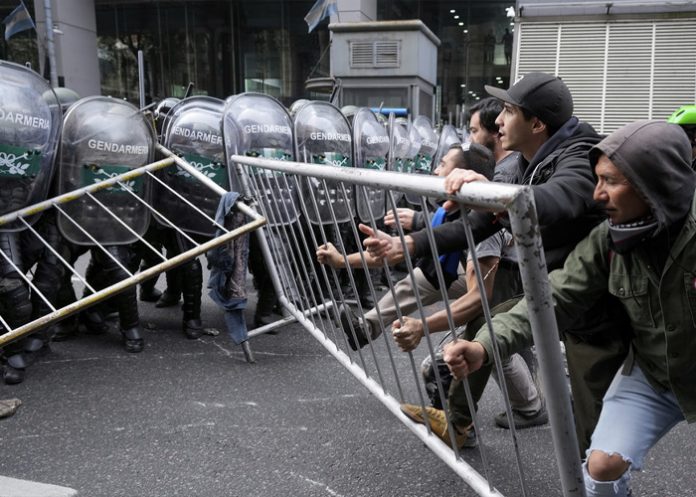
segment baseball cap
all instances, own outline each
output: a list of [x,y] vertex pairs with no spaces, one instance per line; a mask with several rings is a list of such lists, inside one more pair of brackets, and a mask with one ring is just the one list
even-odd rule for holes
[[518,81],[507,90],[488,85],[484,85],[487,93],[505,102],[524,108],[551,128],[556,129],[563,125],[573,115],[573,100],[569,90],[564,82],[557,76],[541,72],[530,72]]

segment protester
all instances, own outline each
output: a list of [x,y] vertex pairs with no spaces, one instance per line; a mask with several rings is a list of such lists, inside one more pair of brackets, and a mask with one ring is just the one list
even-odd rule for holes
[[[567,255],[575,246],[602,218],[601,208],[592,198],[594,180],[587,153],[601,139],[592,127],[573,116],[573,101],[569,90],[561,79],[552,75],[537,72],[527,74],[508,90],[486,86],[488,93],[504,102],[504,108],[497,120],[502,148],[520,152],[514,177],[516,183],[530,185],[534,195],[547,264],[550,269],[561,267]],[[571,377],[577,432],[581,448],[586,448],[601,407],[601,400],[613,376],[627,354],[630,329],[619,306],[608,295],[596,302],[596,306],[574,329],[562,329]],[[400,241],[383,233],[374,233],[368,226],[361,226],[361,230],[370,235],[364,243],[371,256],[378,259],[386,257],[392,263],[402,260],[405,253]],[[456,381],[450,394],[450,418],[458,431],[464,433],[471,428],[472,420],[462,383]],[[438,251],[445,252],[467,248],[464,223],[454,222],[435,228],[434,234]],[[476,242],[507,226],[505,218],[491,213],[473,212],[468,216]],[[485,181],[484,177],[468,171],[455,171],[446,178],[446,190],[454,195],[465,182]],[[406,237],[406,249],[411,256],[419,256],[430,249],[427,232],[415,232]],[[478,373],[487,376],[491,368],[485,367]]]
[[[680,421],[696,422],[696,371],[693,360],[696,350],[694,317],[696,310],[696,237],[696,175],[691,168],[691,146],[687,137],[677,126],[658,121],[639,121],[622,127],[591,149],[590,159],[598,178],[593,197],[605,206],[607,220],[594,229],[570,254],[563,268],[551,273],[550,282],[556,317],[561,328],[573,326],[607,292],[615,295],[628,316],[634,335],[631,341],[632,352],[607,392],[584,467],[587,496],[629,496],[629,470],[639,470],[649,449]],[[522,301],[508,313],[500,314],[493,319],[494,332],[501,354],[507,355],[532,341],[526,301]],[[452,371],[460,379],[490,360],[493,345],[487,333],[479,332],[473,342],[460,341],[447,347],[445,357]]]

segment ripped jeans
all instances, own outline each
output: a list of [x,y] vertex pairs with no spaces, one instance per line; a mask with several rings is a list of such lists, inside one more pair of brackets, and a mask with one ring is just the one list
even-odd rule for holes
[[656,392],[648,382],[636,363],[629,376],[625,376],[619,371],[606,393],[598,423],[593,433],[590,447],[586,453],[588,457],[592,451],[598,450],[610,455],[619,454],[630,464],[629,469],[616,481],[599,481],[592,479],[587,470],[587,461],[583,465],[583,471],[587,496],[614,496],[623,497],[629,495],[630,470],[641,470],[645,455],[671,428],[685,419],[672,391]]

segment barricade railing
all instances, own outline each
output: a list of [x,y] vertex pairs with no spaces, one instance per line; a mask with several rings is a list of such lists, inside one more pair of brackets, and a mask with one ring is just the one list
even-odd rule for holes
[[[171,167],[184,169],[188,174],[220,196],[227,192],[183,159],[173,154],[165,148],[158,145],[158,149],[166,158],[99,182],[52,198],[17,211],[0,216],[0,227],[16,221],[22,222],[34,239],[57,257],[71,275],[83,285],[90,293],[65,306],[57,307],[32,282],[31,268],[17,268],[8,254],[0,249],[0,256],[11,265],[22,280],[52,311],[21,326],[12,327],[0,314],[0,322],[7,332],[0,336],[0,347],[53,324],[104,300],[128,288],[193,259],[236,238],[254,231],[265,224],[267,220],[242,201],[235,202],[235,208],[247,216],[250,222],[232,229],[228,229],[203,212],[190,201],[170,188],[156,176],[155,172]],[[37,230],[26,220],[32,216],[52,210],[63,216],[93,243],[97,250],[101,250],[128,276],[100,290],[93,288],[75,263],[65,260]],[[64,206],[84,196],[89,197],[96,206],[105,210],[114,221],[125,228],[161,262],[139,272],[129,270],[111,254],[77,221],[69,215]],[[110,188],[119,188],[136,199],[155,215],[164,221],[163,226],[173,229],[191,243],[193,248],[169,257],[150,244],[144,236],[134,232],[99,199],[99,193]],[[146,177],[168,189],[170,193],[177,197],[190,209],[217,228],[220,235],[200,243],[189,236],[176,225],[176,220],[169,219],[149,203],[135,194],[127,183],[137,177]]]
[[[436,262],[439,256],[428,212],[429,198],[454,200],[464,209],[476,209],[507,213],[516,247],[523,288],[527,301],[551,429],[562,494],[566,496],[584,496],[584,486],[567,384],[563,370],[561,352],[533,195],[530,188],[496,183],[473,183],[464,185],[456,195],[446,195],[443,178],[264,159],[236,155],[231,157],[247,194],[258,199],[260,213],[270,221],[259,233],[270,274],[281,304],[291,317],[256,330],[252,334],[265,332],[294,318],[324,346],[330,353],[479,495],[486,496],[501,495],[488,476],[492,464],[485,443],[486,431],[472,412],[474,429],[479,441],[483,476],[468,463],[456,447],[455,434],[445,408],[451,449],[431,432],[429,423],[416,424],[401,411],[400,406],[408,398],[417,398],[423,412],[426,406],[419,372],[412,352],[407,353],[407,364],[389,336],[390,323],[384,320],[378,304],[375,308],[382,338],[371,336],[362,322],[345,319],[345,305],[355,305],[359,317],[365,315],[356,278],[362,270],[368,293],[377,304],[379,296],[369,270],[379,264],[364,254],[356,222],[337,224],[332,204],[322,195],[313,195],[314,191],[329,191],[329,184],[337,189],[338,197],[349,205],[348,189],[355,188],[355,199],[363,198],[369,207],[369,200],[363,187],[386,189],[387,211],[397,209],[392,191],[420,196],[432,257]],[[403,324],[404,316],[415,310],[423,323],[424,340],[433,365],[441,404],[446,405],[445,392],[436,361],[436,346],[426,323],[426,305],[420,295],[411,260],[404,258],[416,304],[403,312],[398,304],[392,312]],[[345,271],[354,300],[347,297],[336,266],[316,263],[316,249],[332,242],[343,258],[343,266],[358,269]],[[470,255],[474,262],[487,328],[492,334],[491,315],[484,289],[486,276],[477,263],[473,233],[464,215],[464,222]],[[287,204],[268,193],[275,191],[294,191],[297,211],[303,213],[295,223],[281,223],[287,216]],[[441,293],[440,304],[446,311],[450,330],[456,329],[440,264],[434,264]],[[522,495],[529,495],[513,422],[510,428]],[[381,262],[388,288],[395,303],[398,299],[387,262]],[[367,337],[365,347],[350,348],[349,338],[358,343],[355,326],[359,326]],[[497,381],[503,393],[508,421],[513,419],[504,381]],[[469,406],[475,405],[466,378],[463,384]],[[395,215],[397,234],[405,248],[404,230]],[[494,360],[497,371],[502,371],[500,355],[496,349]],[[379,220],[372,217],[369,224],[376,230]],[[322,223],[312,224],[308,219],[320,219]]]

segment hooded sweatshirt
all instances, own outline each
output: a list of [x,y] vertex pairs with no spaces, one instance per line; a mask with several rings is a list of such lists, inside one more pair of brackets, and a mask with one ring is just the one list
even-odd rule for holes
[[[686,136],[677,126],[659,121],[640,121],[621,128],[593,148],[591,155],[593,163],[604,153],[626,177],[637,192],[646,199],[657,221],[657,228],[652,236],[625,253],[612,253],[608,221],[600,224],[570,253],[563,268],[552,272],[549,278],[559,330],[572,326],[607,292],[616,297],[628,316],[633,333],[631,344],[632,357],[655,389],[673,391],[687,420],[696,422],[696,361],[696,291],[696,174],[690,167],[691,150]],[[494,331],[502,356],[506,357],[530,344],[532,339],[526,299],[509,312],[493,317]],[[651,242],[664,235],[666,257],[662,268],[655,267],[647,249]],[[486,333],[479,332],[476,338],[492,358],[492,344]]]
[[590,160],[593,170],[601,154],[606,155],[628,180],[634,188],[648,204],[657,222],[657,228],[653,236],[663,233],[672,225],[683,220],[689,211],[696,184],[696,175],[690,165],[691,146],[683,131],[679,126],[656,120],[645,120],[631,123],[613,133],[590,150]]

